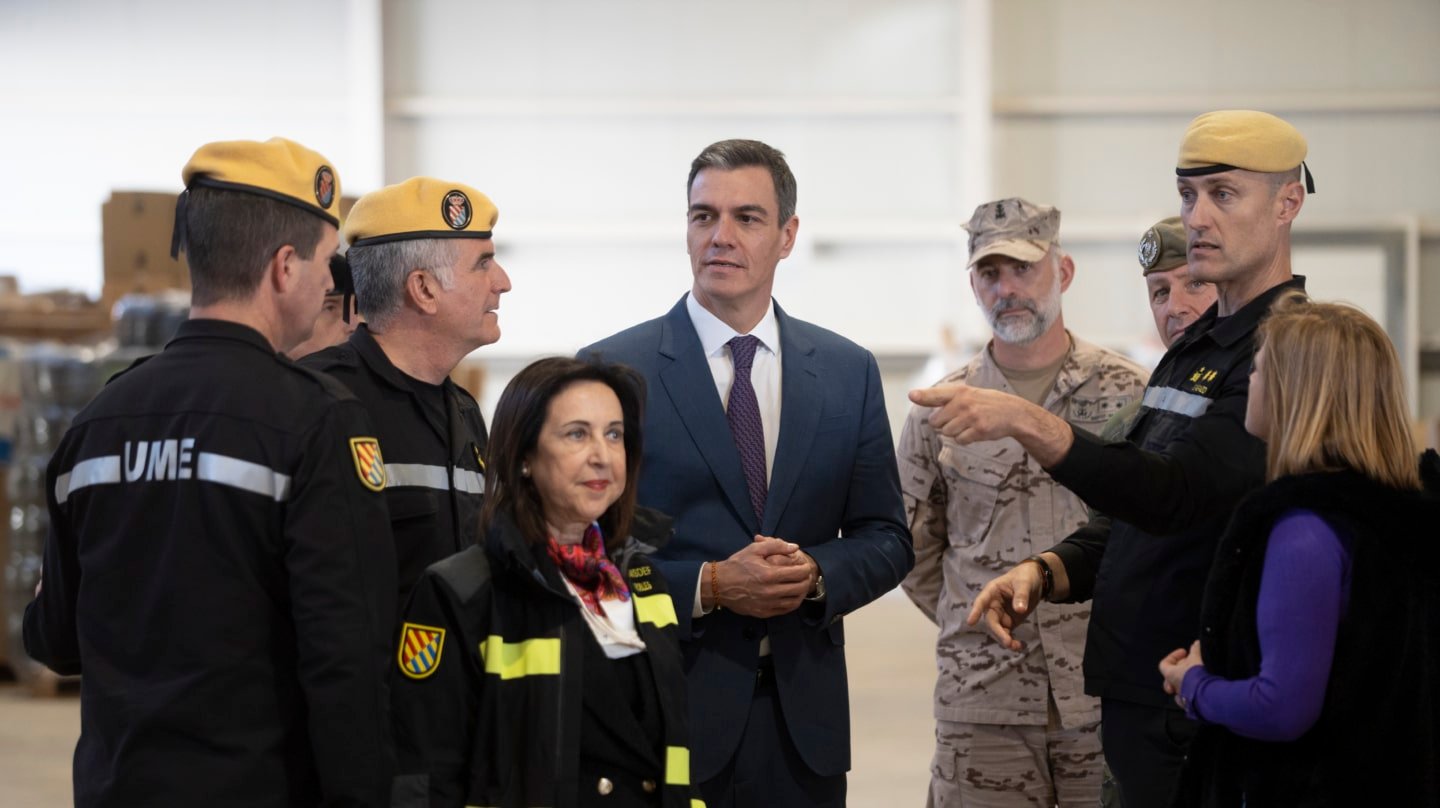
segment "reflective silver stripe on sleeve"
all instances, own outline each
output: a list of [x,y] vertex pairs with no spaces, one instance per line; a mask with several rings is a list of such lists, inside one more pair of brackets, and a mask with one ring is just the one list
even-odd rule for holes
[[121,459],[119,455],[111,455],[98,457],[79,462],[71,471],[58,476],[55,485],[55,496],[58,504],[64,504],[71,493],[91,485],[119,483],[121,476]]
[[454,486],[456,490],[469,494],[484,494],[484,476],[478,472],[457,467],[453,470]]
[[1197,417],[1205,413],[1213,403],[1213,399],[1172,388],[1161,388],[1153,387],[1146,390],[1143,400],[1143,406],[1153,409],[1168,411],[1191,417]]
[[291,478],[262,465],[231,457],[207,452],[199,452],[196,458],[195,477],[200,480],[226,485],[269,497],[278,502],[288,499]]
[[445,466],[440,466],[423,464],[387,463],[385,467],[386,477],[386,488],[405,487],[422,487],[445,491],[451,490]]

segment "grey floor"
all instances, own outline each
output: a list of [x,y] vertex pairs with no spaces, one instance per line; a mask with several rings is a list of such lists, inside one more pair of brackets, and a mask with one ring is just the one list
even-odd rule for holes
[[[850,806],[897,808],[923,805],[933,736],[930,708],[935,630],[903,596],[893,593],[847,618],[847,653],[850,673],[854,764],[849,783]],[[79,728],[77,699],[74,694],[38,699],[16,685],[0,685],[0,806],[62,806],[71,804],[70,761]]]

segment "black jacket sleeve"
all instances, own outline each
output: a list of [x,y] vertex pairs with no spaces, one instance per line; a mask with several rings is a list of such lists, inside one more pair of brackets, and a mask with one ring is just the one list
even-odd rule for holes
[[297,673],[306,698],[311,745],[326,805],[378,805],[387,802],[393,761],[389,733],[385,673],[394,622],[395,556],[384,497],[361,482],[350,439],[374,434],[358,402],[351,400],[332,405],[306,438],[286,509],[284,530],[291,610],[297,638]]
[[1162,453],[1146,451],[1127,441],[1107,442],[1074,427],[1074,444],[1065,458],[1049,471],[1057,482],[1074,492],[1092,508],[1156,535],[1170,534],[1229,513],[1246,494],[1264,484],[1264,444],[1245,430],[1244,421],[1247,400],[1249,363],[1240,363],[1230,374],[1221,393],[1206,413],[1200,416]]
[[[391,695],[399,766],[393,789],[393,808],[418,808],[465,805],[468,794],[480,689],[485,684],[478,663],[478,648],[488,624],[488,583],[462,602],[433,569],[424,574],[413,589],[403,615],[401,630],[390,666]],[[418,675],[401,667],[402,651],[410,626],[424,631],[443,629],[438,659],[430,671]]]
[[41,594],[25,609],[23,624],[23,641],[26,652],[30,657],[62,675],[79,675],[81,670],[76,614],[80,576],[77,541],[66,515],[56,500],[57,465],[66,454],[63,444],[49,462],[46,475],[46,495],[49,518],[48,532],[43,554]]

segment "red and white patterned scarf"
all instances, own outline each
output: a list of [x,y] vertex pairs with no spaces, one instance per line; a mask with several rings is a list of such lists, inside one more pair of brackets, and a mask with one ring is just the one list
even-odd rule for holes
[[549,538],[547,546],[548,555],[560,571],[573,586],[585,606],[593,613],[604,616],[599,601],[606,600],[628,601],[630,596],[628,588],[618,568],[606,557],[603,539],[598,524],[593,524],[586,529],[581,542],[574,544],[559,544],[553,536]]

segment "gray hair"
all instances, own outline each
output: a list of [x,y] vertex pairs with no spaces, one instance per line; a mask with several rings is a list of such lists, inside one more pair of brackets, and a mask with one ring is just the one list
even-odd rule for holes
[[772,178],[778,205],[778,217],[777,226],[783,227],[795,213],[798,193],[796,180],[788,165],[782,152],[760,141],[737,139],[732,139],[714,143],[707,147],[693,160],[687,183],[687,201],[696,176],[703,170],[710,169],[729,171],[749,166],[759,166],[767,169]]
[[352,247],[347,254],[353,276],[358,309],[368,322],[382,329],[402,309],[405,299],[405,281],[411,271],[417,269],[430,272],[443,290],[453,288],[453,266],[459,258],[455,243],[448,239],[414,239]]

